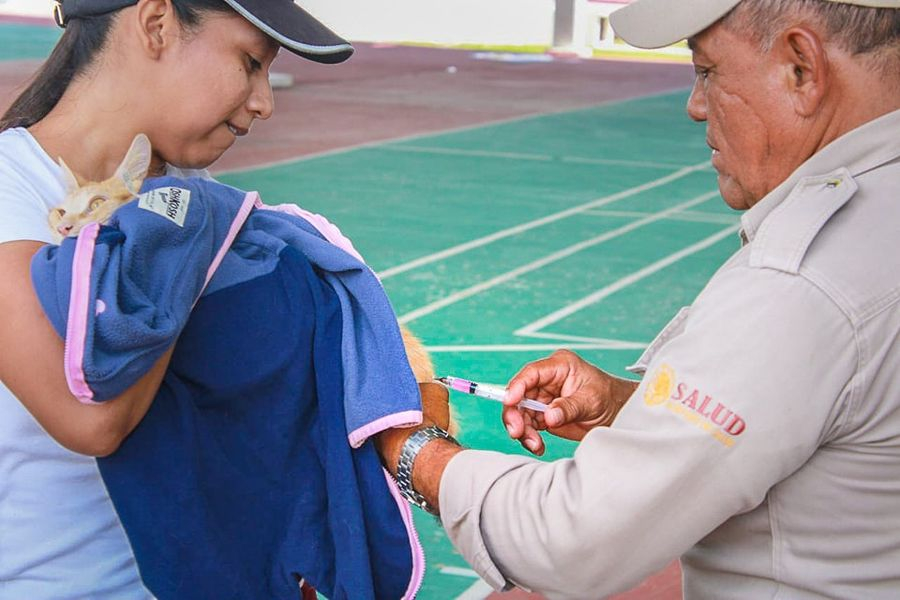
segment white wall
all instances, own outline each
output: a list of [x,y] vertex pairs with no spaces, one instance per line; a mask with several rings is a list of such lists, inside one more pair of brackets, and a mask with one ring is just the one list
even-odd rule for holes
[[[357,41],[408,42],[423,42],[447,44],[473,43],[505,45],[548,45],[552,44],[555,0],[297,0],[301,5],[344,37]],[[52,0],[0,0],[0,13],[50,17],[53,4]]]
[[301,5],[345,38],[360,41],[395,41],[428,42],[447,44],[473,43],[507,45],[551,45],[553,37],[554,0],[299,0]]
[[51,0],[0,0],[0,14],[24,16],[46,17],[50,18],[52,14],[52,10],[54,2]]

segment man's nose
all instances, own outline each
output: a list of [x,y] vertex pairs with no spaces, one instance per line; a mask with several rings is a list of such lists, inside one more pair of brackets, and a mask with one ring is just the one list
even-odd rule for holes
[[698,76],[695,80],[687,105],[687,112],[691,119],[702,122],[707,120],[707,107],[705,93],[702,82]]

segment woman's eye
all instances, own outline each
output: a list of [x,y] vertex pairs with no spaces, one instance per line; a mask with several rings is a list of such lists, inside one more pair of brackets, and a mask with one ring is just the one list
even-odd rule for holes
[[262,63],[253,57],[247,54],[250,71],[253,72],[259,71],[262,67]]

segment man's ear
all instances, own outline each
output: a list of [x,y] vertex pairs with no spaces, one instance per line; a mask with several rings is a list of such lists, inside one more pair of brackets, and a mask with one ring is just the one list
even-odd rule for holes
[[137,21],[137,31],[146,52],[153,58],[158,58],[172,37],[179,32],[179,24],[175,10],[170,0],[139,0],[135,9],[135,17]]
[[799,116],[808,117],[814,114],[819,108],[831,83],[832,75],[826,49],[817,33],[808,27],[796,26],[784,31],[777,39],[773,50],[780,59],[785,71],[787,91],[790,95],[795,111]]

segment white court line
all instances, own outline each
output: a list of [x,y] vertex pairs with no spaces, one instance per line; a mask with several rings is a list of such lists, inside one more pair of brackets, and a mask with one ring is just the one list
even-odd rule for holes
[[399,318],[399,322],[405,324],[465,299],[480,293],[525,274],[553,263],[586,249],[623,235],[648,224],[664,219],[667,215],[704,202],[717,195],[717,191],[704,194],[660,212],[628,224],[595,237],[567,247],[561,250],[475,285],[459,291],[403,315]]
[[441,574],[451,575],[463,577],[467,577],[476,579],[480,577],[477,572],[472,569],[468,568],[448,566],[445,566],[440,569]]
[[452,345],[426,346],[426,350],[433,354],[444,353],[496,353],[519,352],[551,352],[561,348],[566,348],[572,350],[642,350],[646,348],[647,344],[620,342],[611,339],[609,343],[539,344],[507,344],[485,345]]
[[483,580],[479,579],[469,588],[463,593],[457,596],[455,600],[483,600],[491,595],[494,590]]
[[351,152],[356,150],[373,148],[390,143],[399,143],[432,137],[459,133],[484,128],[538,119],[547,116],[561,115],[566,113],[584,111],[627,102],[639,99],[647,99],[672,95],[683,91],[688,88],[682,88],[647,95],[613,99],[603,102],[577,107],[568,107],[553,111],[545,111],[494,120],[452,128],[417,133],[406,136],[390,137],[305,155],[214,172],[215,177],[225,175],[238,174],[251,171],[278,167]]
[[600,344],[610,349],[642,349],[648,344],[639,342],[582,336],[545,332],[532,332],[531,337],[553,340],[557,342],[566,342],[586,344]]
[[548,334],[539,331],[549,325],[555,323],[588,306],[594,304],[634,283],[641,280],[690,255],[700,251],[737,232],[741,226],[735,225],[724,229],[715,234],[649,265],[615,282],[564,308],[525,326],[514,332],[514,335],[530,337],[543,337]]
[[674,170],[689,166],[690,165],[644,161],[636,161],[621,159],[602,159],[571,156],[557,156],[542,154],[491,151],[407,145],[403,146],[385,145],[382,149],[396,152],[475,157],[493,158],[547,162],[556,161],[579,164],[587,164],[617,166],[628,166],[632,167]]
[[464,577],[473,578],[478,580],[464,592],[455,598],[455,600],[483,600],[493,593],[493,589],[473,570],[464,568],[452,567],[443,567],[440,571],[441,574],[454,575]]
[[568,156],[563,156],[562,161],[580,164],[600,165],[623,166],[627,166],[643,168],[666,169],[676,169],[684,167],[688,165],[650,161],[636,161],[624,159],[604,159]]
[[396,275],[494,242],[568,217],[595,208],[609,204],[654,188],[662,186],[700,170],[709,164],[707,160],[644,184],[615,193],[544,217],[493,233],[489,235],[395,266],[378,273],[379,277],[382,281]]
[[549,162],[554,160],[553,156],[549,155],[506,152],[487,151],[419,146],[399,146],[385,145],[382,149],[395,152],[407,153],[478,157],[536,161],[543,162]]
[[[686,211],[683,213],[671,216],[668,220],[683,222],[711,223],[715,224],[730,225],[738,222],[738,217],[731,216],[726,214],[697,211]],[[627,211],[605,210],[604,209],[587,211],[583,214],[592,216],[613,217],[639,218],[653,213],[638,211]]]

